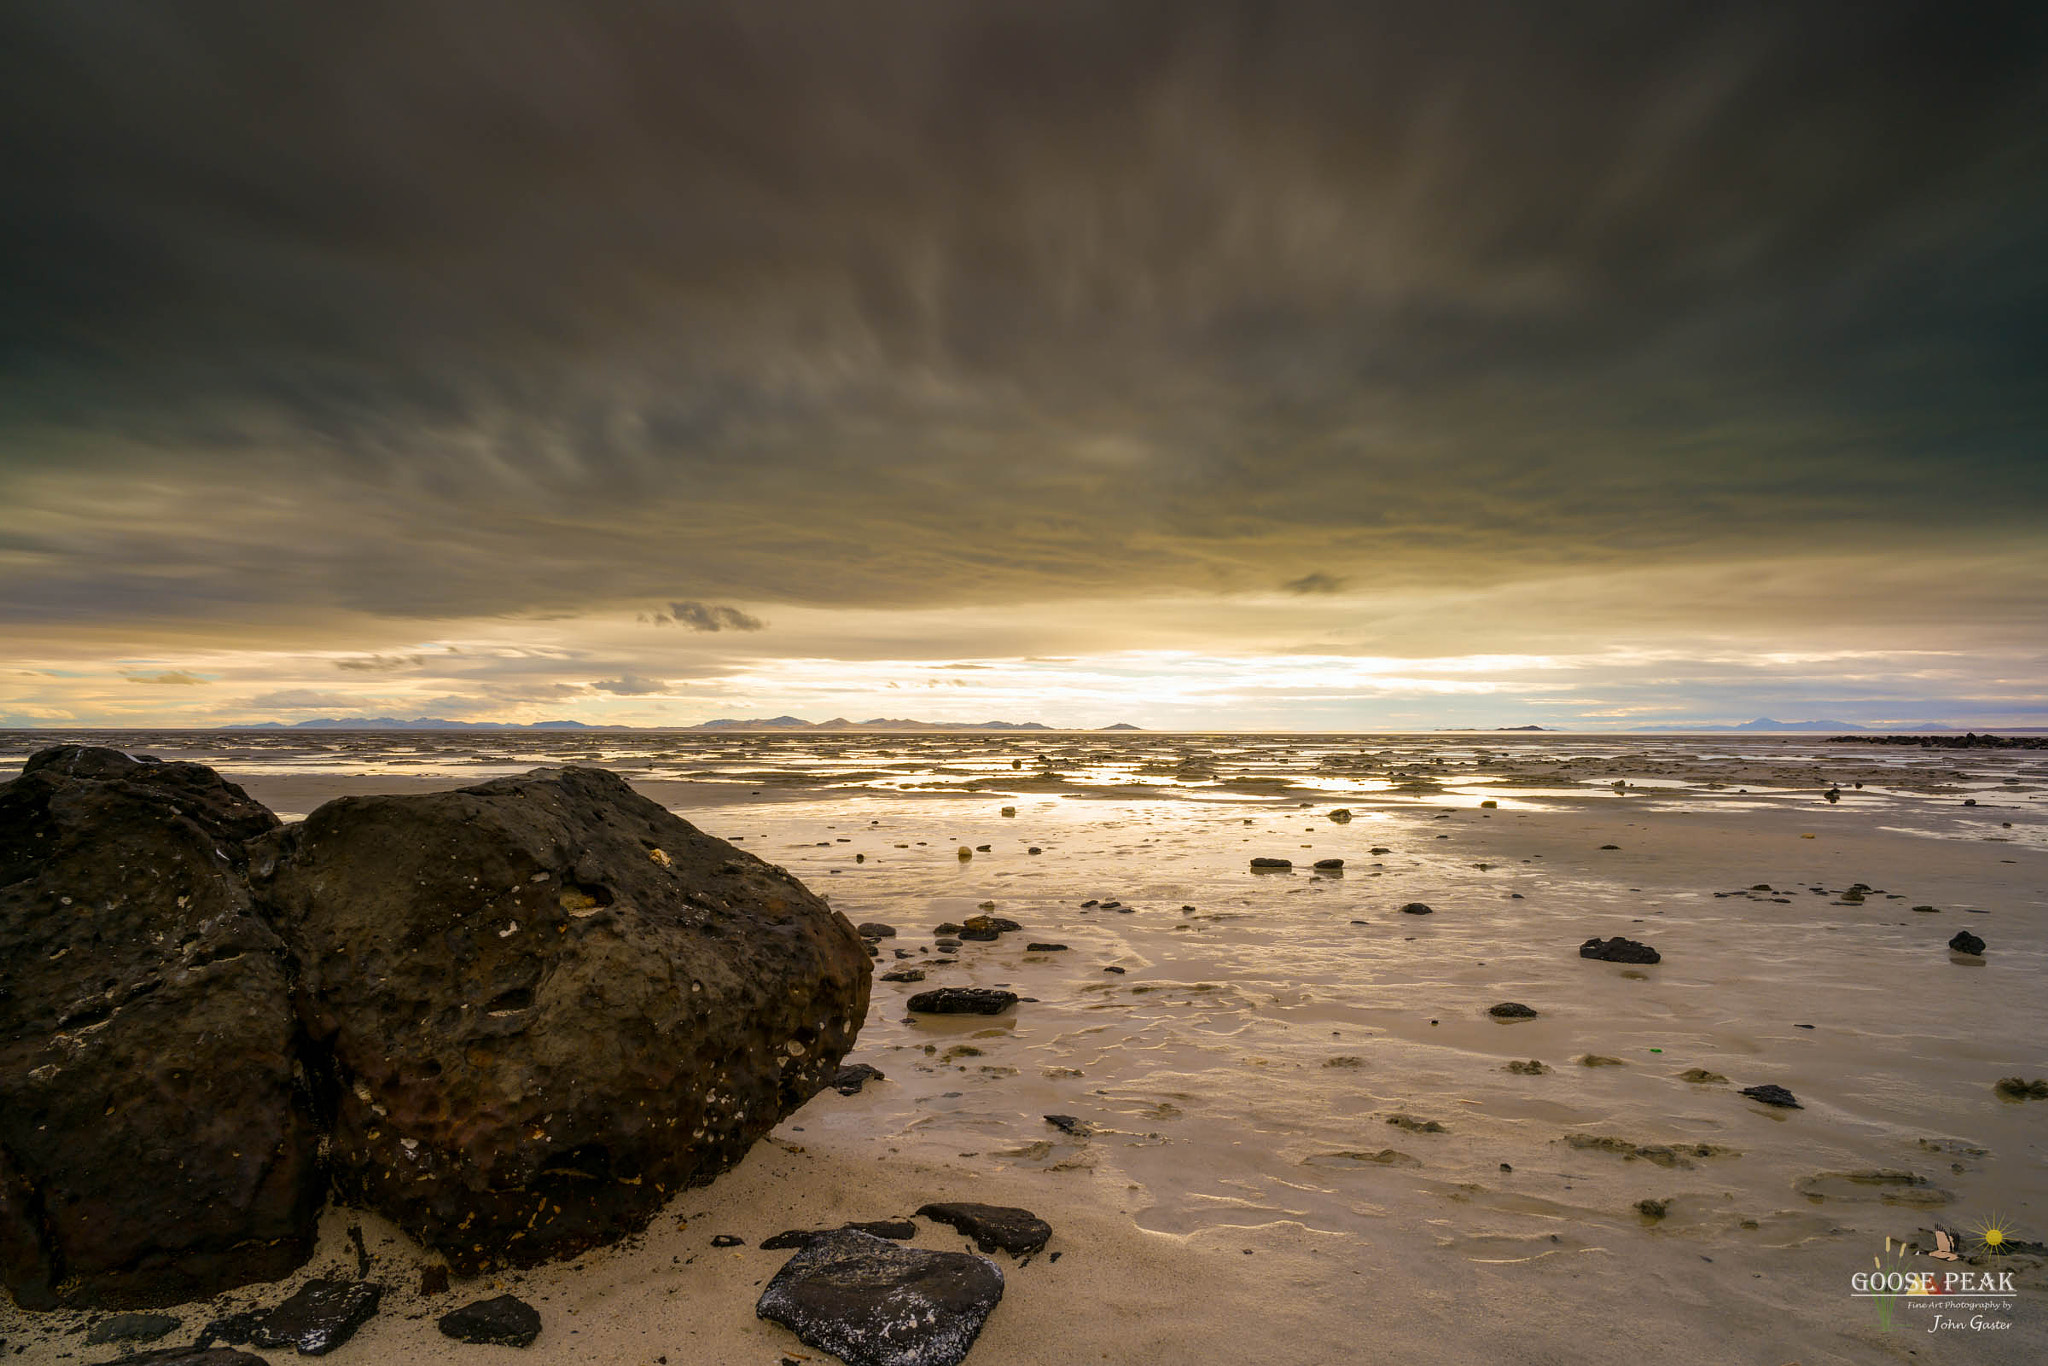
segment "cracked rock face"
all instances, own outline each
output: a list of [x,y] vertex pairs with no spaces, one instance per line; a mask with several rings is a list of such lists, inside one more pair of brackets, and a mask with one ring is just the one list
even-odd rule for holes
[[33,755],[17,780],[0,787],[0,1279],[24,1307],[143,1307],[186,1300],[286,1274],[309,1256],[322,1195],[315,1127],[279,939],[253,914],[242,872],[244,840],[278,827],[273,815],[203,765],[142,762],[112,750],[67,745]]
[[639,1229],[679,1189],[709,1181],[832,1078],[866,1014],[871,969],[856,929],[786,873],[696,829],[602,770],[567,767],[430,795],[338,799],[251,850],[252,876],[261,903],[299,962],[298,1010],[332,1070],[334,1184],[343,1199],[384,1213],[461,1270],[571,1256]]
[[905,1248],[857,1230],[839,1230],[818,1234],[774,1276],[757,1303],[757,1316],[786,1326],[809,1346],[834,1354],[850,1366],[954,1366],[965,1357],[1003,1293],[1004,1277],[996,1263],[972,1254]]

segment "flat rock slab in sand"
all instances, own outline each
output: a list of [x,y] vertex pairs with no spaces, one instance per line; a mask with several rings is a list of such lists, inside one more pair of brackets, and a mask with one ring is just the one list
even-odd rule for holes
[[1586,959],[1629,964],[1655,964],[1661,961],[1660,953],[1649,945],[1618,936],[1603,940],[1596,936],[1587,940],[1580,946],[1579,955]]
[[115,1358],[120,1366],[271,1366],[265,1358],[229,1348],[207,1348],[187,1347],[163,1349]]
[[377,1283],[313,1280],[264,1316],[250,1339],[259,1347],[292,1347],[301,1355],[320,1356],[346,1343],[360,1327],[377,1313],[384,1287]]
[[515,1296],[503,1295],[490,1299],[477,1301],[450,1312],[436,1320],[441,1334],[467,1343],[524,1348],[530,1346],[540,1333],[542,1323],[538,1311]]
[[1804,1108],[1789,1090],[1774,1084],[1765,1084],[1741,1089],[1740,1094],[1766,1105],[1783,1108]]
[[161,1314],[131,1314],[116,1315],[94,1325],[87,1333],[86,1340],[89,1345],[128,1341],[150,1341],[160,1338],[182,1326],[182,1320],[176,1316]]
[[853,1221],[834,1229],[806,1230],[788,1230],[774,1235],[759,1245],[762,1250],[779,1250],[800,1249],[831,1233],[854,1231],[894,1241],[909,1241],[916,1236],[917,1226],[909,1220],[881,1220],[877,1221]]
[[1014,992],[985,988],[946,987],[915,994],[908,1000],[907,1007],[914,1012],[940,1014],[969,1014],[996,1015],[1008,1010],[1020,999]]
[[1488,1014],[1497,1019],[1520,1019],[1535,1018],[1539,1013],[1533,1008],[1519,1002],[1503,1002],[1489,1008]]
[[830,1088],[846,1096],[857,1095],[868,1081],[885,1079],[884,1073],[869,1064],[858,1063],[841,1066],[829,1083]]
[[1004,1276],[994,1261],[970,1254],[905,1248],[861,1232],[844,1230],[822,1234],[788,1261],[767,1286],[756,1305],[757,1316],[786,1326],[808,1345],[836,1355],[850,1366],[954,1366],[964,1359],[1003,1293]]
[[1026,1209],[964,1202],[927,1204],[915,1212],[920,1216],[950,1225],[973,1239],[984,1253],[1000,1249],[1018,1258],[1042,1249],[1052,1234],[1051,1226]]

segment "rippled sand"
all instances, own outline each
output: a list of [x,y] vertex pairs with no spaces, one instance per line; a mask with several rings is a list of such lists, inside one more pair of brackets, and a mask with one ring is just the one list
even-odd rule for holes
[[[2021,1238],[2048,1239],[2048,1103],[2001,1100],[1998,1077],[2048,1075],[2048,753],[1928,751],[1771,738],[1058,736],[489,738],[457,736],[126,738],[125,747],[212,762],[282,812],[299,815],[331,793],[450,785],[549,762],[605,763],[704,827],[792,870],[854,920],[896,924],[878,969],[922,968],[922,983],[880,983],[856,1053],[888,1074],[857,1097],[820,1096],[728,1178],[682,1198],[642,1243],[522,1277],[551,1326],[529,1359],[758,1363],[813,1353],[751,1316],[756,1287],[783,1258],[751,1249],[712,1252],[708,1237],[901,1214],[933,1198],[1028,1205],[1054,1223],[1061,1260],[1011,1269],[1009,1294],[970,1361],[1636,1360],[1739,1361],[2048,1360],[2048,1279],[2036,1258],[2007,1259],[2021,1290],[2005,1330],[1929,1332],[1930,1311],[1901,1309],[1889,1334],[1847,1280],[1892,1238],[1999,1217]],[[1031,999],[999,1019],[905,1017],[908,993],[948,984],[1007,986]],[[480,1360],[392,1308],[345,1352]],[[990,904],[1024,931],[941,954],[932,929]],[[1656,945],[1664,961],[1634,968],[1579,959],[1580,941],[1620,934]],[[1805,1108],[1774,1110],[1735,1093],[1766,1081],[1790,1088]],[[1950,954],[1945,941],[1965,927],[1989,942],[1981,960]],[[1534,1020],[1491,1019],[1504,1000],[1533,1006]],[[1252,872],[1252,857],[1291,858],[1293,870]],[[1048,1112],[1083,1120],[1080,1136],[1045,1123]]]

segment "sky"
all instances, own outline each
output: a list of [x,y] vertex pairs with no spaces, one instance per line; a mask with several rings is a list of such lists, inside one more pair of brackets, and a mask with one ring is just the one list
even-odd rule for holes
[[1221,3],[679,3],[369,0],[342,6],[79,0],[0,8],[0,726],[172,726],[354,715],[664,725],[773,714],[1268,729],[1643,728],[1778,719],[2048,726],[2048,8],[2037,4]]

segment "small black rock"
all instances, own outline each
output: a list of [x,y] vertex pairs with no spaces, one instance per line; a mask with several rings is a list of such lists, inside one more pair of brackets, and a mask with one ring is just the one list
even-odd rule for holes
[[755,1308],[758,1317],[784,1325],[806,1344],[837,1356],[849,1366],[956,1366],[967,1354],[1003,1292],[1003,1272],[992,1260],[970,1254],[905,1248],[857,1231],[841,1230],[819,1235],[787,1262],[766,1287]]
[[1013,992],[987,988],[946,987],[916,994],[909,999],[907,1008],[914,1012],[940,1014],[970,1014],[995,1015],[1011,1009],[1020,998]]
[[1061,1114],[1048,1114],[1043,1117],[1045,1121],[1064,1132],[1078,1136],[1086,1136],[1092,1132],[1092,1125],[1074,1116]]
[[1986,945],[1983,939],[1967,931],[1960,931],[1948,941],[1948,948],[1955,952],[1973,955],[1980,955],[1984,953]]
[[857,933],[864,938],[878,938],[895,937],[898,932],[894,926],[879,922],[864,922],[857,926]]
[[1402,913],[1414,915],[1427,915],[1433,913],[1433,908],[1424,903],[1414,902],[1403,905],[1400,909]]
[[1261,857],[1250,860],[1250,867],[1257,869],[1289,869],[1293,866],[1291,860],[1286,859]]
[[915,1237],[918,1227],[910,1220],[885,1220],[881,1221],[853,1221],[834,1229],[810,1230],[787,1230],[763,1241],[759,1246],[764,1250],[783,1250],[804,1248],[817,1239],[833,1233],[853,1231],[895,1241],[908,1241]]
[[182,1326],[182,1320],[172,1315],[143,1313],[126,1313],[113,1316],[94,1325],[87,1333],[86,1342],[91,1345],[128,1341],[151,1341],[162,1337]]
[[927,1204],[915,1212],[920,1216],[950,1225],[973,1239],[983,1252],[1001,1249],[1018,1258],[1044,1248],[1052,1232],[1048,1224],[1026,1209],[965,1202]]
[[532,1344],[541,1330],[541,1317],[536,1309],[514,1296],[508,1294],[466,1305],[438,1318],[437,1325],[444,1335],[468,1343],[524,1348]]
[[1619,936],[1604,940],[1596,936],[1582,943],[1578,953],[1582,958],[1628,964],[1654,964],[1662,961],[1659,952],[1646,944]]
[[1060,952],[1069,950],[1067,945],[1058,943],[1041,943],[1033,942],[1026,945],[1026,952]]
[[1500,1019],[1520,1019],[1537,1017],[1538,1012],[1525,1004],[1514,1002],[1503,1002],[1490,1007],[1488,1012],[1490,1016]]
[[375,1282],[312,1280],[264,1316],[250,1339],[259,1347],[294,1347],[300,1355],[322,1355],[345,1343],[378,1309],[384,1287]]
[[828,1085],[843,1095],[850,1096],[858,1093],[867,1081],[884,1079],[884,1075],[879,1069],[864,1063],[846,1064],[839,1068]]
[[1804,1108],[1789,1090],[1775,1084],[1765,1084],[1742,1089],[1740,1094],[1767,1105],[1783,1108]]

